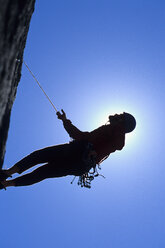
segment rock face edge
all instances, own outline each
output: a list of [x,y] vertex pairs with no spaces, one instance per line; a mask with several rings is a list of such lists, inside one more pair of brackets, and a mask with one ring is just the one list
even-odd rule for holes
[[8,131],[10,122],[10,117],[12,108],[16,95],[18,83],[19,83],[21,76],[22,63],[24,50],[26,44],[27,36],[32,15],[34,11],[35,0],[0,0],[0,56],[0,168],[2,168],[6,149],[6,143],[8,135]]

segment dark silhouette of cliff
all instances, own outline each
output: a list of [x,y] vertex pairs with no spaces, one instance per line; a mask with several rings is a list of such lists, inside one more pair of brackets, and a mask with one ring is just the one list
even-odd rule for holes
[[[19,82],[21,77],[22,60],[28,32],[31,18],[34,8],[35,0],[0,0],[0,168],[2,167],[4,159],[6,143],[7,139],[10,120],[11,109],[16,96],[17,88]],[[18,58],[21,62],[17,62]]]

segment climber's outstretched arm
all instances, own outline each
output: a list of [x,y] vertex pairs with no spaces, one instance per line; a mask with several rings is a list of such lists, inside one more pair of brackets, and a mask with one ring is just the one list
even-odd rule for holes
[[66,118],[66,115],[64,111],[62,110],[61,109],[62,114],[59,112],[57,112],[58,119],[60,119],[64,122],[63,123],[65,129],[68,133],[70,137],[76,140],[88,139],[89,135],[89,132],[83,132],[81,131],[76,127],[72,124],[70,120]]

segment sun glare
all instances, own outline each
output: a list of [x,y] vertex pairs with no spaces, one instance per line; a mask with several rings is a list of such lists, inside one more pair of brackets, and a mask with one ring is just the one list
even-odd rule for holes
[[127,112],[135,116],[137,123],[137,125],[134,131],[130,133],[127,133],[126,136],[125,144],[127,148],[127,152],[128,150],[129,152],[137,146],[139,145],[139,143],[141,135],[142,135],[140,130],[141,130],[140,126],[141,126],[139,119],[139,115],[138,111],[135,110],[137,109],[130,109],[130,107],[127,107],[125,106],[121,108],[120,106],[112,106],[111,104],[111,109],[107,108],[102,108],[105,110],[98,112],[98,113],[95,119],[92,124],[93,127],[96,128],[102,125],[105,125],[108,121],[108,117],[109,115],[120,114],[124,112]]

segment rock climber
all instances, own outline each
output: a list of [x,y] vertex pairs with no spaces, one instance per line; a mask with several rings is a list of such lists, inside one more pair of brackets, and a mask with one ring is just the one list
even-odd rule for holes
[[[117,150],[122,150],[125,144],[125,135],[133,131],[136,126],[136,121],[133,115],[125,112],[121,114],[110,115],[108,118],[108,124],[102,126],[90,132],[84,132],[75,127],[69,119],[67,119],[65,112],[63,110],[57,112],[58,119],[62,120],[64,128],[72,139],[72,141],[68,143],[48,147],[33,152],[18,162],[10,168],[6,170],[0,170],[0,189],[6,188],[12,186],[25,186],[34,184],[48,178],[55,178],[70,175],[79,176],[78,184],[90,188],[91,181],[98,175],[97,166],[99,166],[109,155]],[[8,180],[6,179],[17,173],[19,174],[38,164],[44,164],[33,171],[27,174]]]

